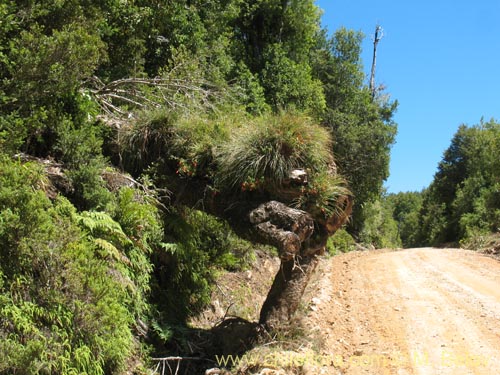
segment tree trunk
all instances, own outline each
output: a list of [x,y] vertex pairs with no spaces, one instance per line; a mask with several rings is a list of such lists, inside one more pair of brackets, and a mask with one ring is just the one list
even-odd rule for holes
[[[173,193],[177,202],[199,209],[217,216],[226,219],[236,233],[241,237],[251,241],[277,247],[281,262],[280,269],[275,277],[270,291],[262,307],[259,322],[269,330],[273,331],[291,318],[298,308],[305,289],[319,261],[318,256],[324,252],[327,240],[347,219],[352,209],[352,199],[348,196],[339,198],[339,213],[327,218],[314,218],[310,213],[291,207],[284,203],[273,200],[266,201],[266,197],[256,195],[243,199],[236,200],[232,197],[221,194],[207,194],[205,185],[185,184],[173,185],[168,186]],[[300,184],[305,184],[307,180],[300,176],[301,180]]]
[[379,42],[383,36],[382,31],[381,25],[377,25],[375,31],[374,39],[373,46],[374,44],[373,52],[373,56],[371,70],[370,78],[369,89],[371,93],[372,101],[373,101],[376,95],[375,78],[376,61],[377,55],[377,47]]
[[265,326],[267,330],[274,331],[293,316],[300,304],[305,289],[319,261],[318,255],[313,255],[282,261],[280,268],[277,273],[270,291],[261,309],[259,323]]

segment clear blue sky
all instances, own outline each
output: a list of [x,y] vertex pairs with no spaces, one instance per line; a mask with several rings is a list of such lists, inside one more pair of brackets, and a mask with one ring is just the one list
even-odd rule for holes
[[386,183],[389,192],[417,191],[429,185],[445,150],[460,124],[475,125],[482,119],[500,118],[500,0],[480,0],[476,1],[452,0],[391,1],[387,0],[370,1],[364,0],[319,0],[315,3],[323,10],[322,23],[331,33],[342,26],[363,32],[366,36],[363,46],[363,61],[366,73],[370,70],[372,54],[372,38],[377,22],[384,29],[384,37],[378,45],[376,82],[386,86],[389,94],[400,103],[394,120],[398,123],[397,140],[391,151],[390,177]]

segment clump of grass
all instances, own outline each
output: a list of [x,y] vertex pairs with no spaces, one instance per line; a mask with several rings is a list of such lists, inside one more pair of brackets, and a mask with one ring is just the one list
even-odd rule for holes
[[234,125],[235,121],[233,117],[226,117],[222,116],[215,118],[204,116],[187,115],[176,111],[162,109],[143,112],[132,122],[120,130],[118,139],[123,165],[129,170],[140,172],[147,168],[152,163],[159,160],[173,160],[177,162],[180,170],[187,165],[191,169],[188,175],[193,176],[195,172],[209,169],[214,157],[214,149],[228,138],[228,128]]
[[173,147],[177,144],[180,137],[178,126],[179,114],[173,111],[161,110],[154,110],[140,113],[137,119],[119,130],[118,141],[122,161],[126,169],[137,172],[144,170],[152,162],[160,158],[165,154],[174,152]]
[[269,192],[273,196],[285,199],[284,192],[287,188],[284,183],[289,177],[292,170],[302,169],[307,171],[309,181],[307,185],[293,193],[288,199],[297,207],[306,210],[318,218],[340,217],[345,211],[345,198],[350,194],[343,179],[333,171],[332,143],[329,132],[310,118],[297,113],[270,114],[252,119],[243,113],[237,112],[212,117],[206,116],[183,115],[172,111],[157,110],[143,113],[131,124],[121,130],[119,140],[122,152],[122,159],[127,170],[139,173],[158,160],[169,163],[170,169],[185,178],[200,177],[206,178],[215,184],[215,188],[225,192],[240,193],[247,190],[256,190]]
[[330,153],[331,147],[331,139],[328,131],[304,115],[289,114],[263,116],[236,129],[233,129],[233,133],[229,141],[221,146],[217,154],[218,166],[217,183],[220,188],[237,191],[252,182],[256,182],[254,188],[265,186],[271,189],[280,187],[293,169],[305,169],[314,173],[326,168],[333,161]]

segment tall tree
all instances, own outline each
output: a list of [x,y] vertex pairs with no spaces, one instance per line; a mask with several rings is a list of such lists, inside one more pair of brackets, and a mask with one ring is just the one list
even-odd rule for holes
[[315,56],[314,72],[323,83],[327,107],[324,117],[324,123],[332,132],[334,138],[333,149],[340,171],[348,180],[353,192],[355,201],[351,230],[355,235],[362,229],[363,223],[362,209],[365,203],[376,200],[381,196],[383,183],[389,174],[390,148],[394,141],[397,129],[392,117],[397,107],[397,101],[391,102],[387,96],[379,95],[372,100],[370,91],[366,84],[360,57],[363,34],[342,28],[335,32],[331,39],[327,40],[324,34],[319,37],[319,50]]
[[425,193],[421,216],[421,236],[423,242],[434,245],[449,242],[457,242],[475,231],[498,231],[499,216],[498,181],[500,170],[497,158],[493,156],[499,152],[500,138],[500,126],[492,120],[470,127],[461,125],[454,136],[439,165],[433,181]]
[[403,247],[407,248],[419,246],[420,244],[418,236],[419,219],[423,201],[422,193],[418,192],[402,192],[400,193],[387,195],[386,202],[392,207],[393,216],[397,223],[398,227],[398,232],[402,242]]

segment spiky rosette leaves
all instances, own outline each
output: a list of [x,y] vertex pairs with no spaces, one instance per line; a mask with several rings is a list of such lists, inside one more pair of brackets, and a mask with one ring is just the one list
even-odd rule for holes
[[336,227],[328,231],[333,232],[338,229],[337,222],[341,225],[347,221],[352,209],[352,195],[347,186],[345,179],[340,175],[329,173],[320,173],[311,180],[308,185],[302,188],[301,195],[294,200],[293,205],[297,208],[307,211],[317,220]]

